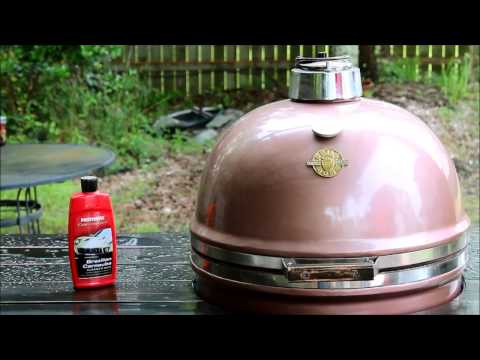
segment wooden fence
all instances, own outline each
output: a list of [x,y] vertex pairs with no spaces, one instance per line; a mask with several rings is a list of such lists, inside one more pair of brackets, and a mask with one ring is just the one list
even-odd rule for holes
[[[289,70],[296,56],[313,56],[319,51],[329,51],[329,45],[130,45],[125,47],[124,55],[114,65],[118,71],[123,71],[129,68],[136,68],[148,82],[152,86],[160,88],[162,92],[169,91],[174,91],[188,95],[202,94],[207,92],[251,87],[264,89],[274,86],[289,86]],[[417,58],[419,62],[419,71],[431,76],[432,72],[439,71],[451,58],[459,58],[469,51],[469,46],[459,45],[379,45],[375,47],[375,52],[378,58]]]

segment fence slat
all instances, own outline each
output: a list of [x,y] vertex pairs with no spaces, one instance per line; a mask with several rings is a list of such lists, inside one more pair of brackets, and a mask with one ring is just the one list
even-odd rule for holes
[[[214,89],[217,91],[223,91],[224,89],[224,75],[223,70],[219,69],[221,68],[216,67],[214,71]],[[216,45],[215,47],[214,45],[214,63],[222,63],[224,54],[223,50],[223,46],[219,45],[221,46]]]
[[[166,92],[171,91],[176,91],[175,71],[170,71],[166,70],[163,75],[164,77],[164,88]],[[172,63],[173,61],[173,56],[174,46],[172,45],[163,45],[163,63]]]
[[229,64],[229,69],[224,71],[224,90],[234,89],[236,87],[235,70],[235,65],[236,61],[235,56],[236,54],[235,49],[235,45],[224,45],[224,62]]
[[[287,80],[286,71],[288,71],[276,65],[277,67],[277,73],[278,71],[277,80],[278,86],[285,87],[287,86]],[[278,62],[287,62],[287,45],[278,45]]]
[[253,66],[252,70],[253,80],[253,84],[252,84],[254,88],[259,89],[262,87],[261,76],[262,73],[260,69],[260,66],[262,62],[261,54],[262,50],[262,46],[260,45],[253,45],[252,48],[252,56]]
[[291,45],[290,52],[290,61],[291,61],[293,65],[293,61],[294,62],[296,57],[299,56],[300,56],[300,45]]
[[[315,56],[318,51],[329,51],[329,45],[165,45],[126,45],[121,58],[115,61],[113,65],[115,70],[121,72],[133,68],[138,69],[140,76],[152,86],[159,89],[163,92],[173,91],[190,96],[215,90],[219,91],[247,87],[262,88],[285,87],[289,81],[289,70],[297,56]],[[462,59],[465,53],[472,51],[472,47],[465,45],[377,45],[375,49],[378,59],[411,58],[417,58],[419,62],[416,73],[431,77],[435,73],[440,73],[445,64],[453,58]]]
[[[419,48],[419,53],[421,58],[424,59],[428,59],[429,47],[429,45],[420,45]],[[429,66],[428,61],[421,61],[420,68],[420,73],[424,75],[426,75],[428,72]]]
[[312,49],[312,45],[303,45],[303,49],[302,53],[304,57],[311,57],[313,56]]
[[[186,75],[188,94],[186,95],[193,96],[198,94],[199,84],[199,79],[198,70],[188,70]],[[197,65],[198,63],[198,45],[188,45],[186,49],[186,59],[189,63]]]
[[[179,93],[184,94],[186,93],[186,70],[178,70],[180,71],[176,71],[176,88]],[[174,54],[174,61],[177,62],[181,63],[185,63],[186,47],[185,45],[175,45],[176,50]]]
[[[433,48],[433,59],[441,59],[442,57],[442,46],[436,45],[434,45]],[[440,73],[442,68],[442,64],[438,62],[434,62],[432,65],[432,71],[435,73]]]
[[[150,72],[151,86],[158,89],[161,89],[161,85],[160,68],[159,68],[155,66],[151,66],[150,68]],[[150,48],[150,59],[151,63],[158,63],[160,60],[160,50],[161,46],[159,45],[151,45]]]
[[[246,67],[240,68],[240,70],[237,63],[237,68],[238,70],[239,68],[240,85],[241,88],[245,88],[249,87],[249,68]],[[240,45],[239,48],[239,59],[240,63],[248,63],[249,59],[249,46],[247,45]]]
[[[202,94],[210,92],[212,87],[211,78],[211,71],[209,70],[204,70],[199,67],[199,72],[201,80],[201,92]],[[209,64],[211,60],[211,45],[200,45],[200,49],[199,54],[201,54],[199,57],[201,63]]]
[[264,63],[267,67],[268,66],[264,72],[265,81],[264,86],[269,89],[270,89],[274,86],[275,80],[275,67],[273,66],[275,59],[274,60],[275,50],[275,46],[273,45],[266,45],[264,49],[265,49],[264,54],[265,56]]

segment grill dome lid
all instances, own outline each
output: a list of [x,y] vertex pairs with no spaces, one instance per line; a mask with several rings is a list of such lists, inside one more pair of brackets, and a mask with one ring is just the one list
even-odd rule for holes
[[[466,237],[462,235],[470,224],[462,206],[460,186],[454,163],[440,141],[424,122],[406,110],[382,101],[361,98],[360,73],[346,57],[328,58],[320,55],[314,59],[298,58],[291,77],[290,99],[275,102],[258,108],[246,114],[223,133],[210,156],[201,181],[195,216],[191,224],[191,263],[198,277],[197,292],[203,297],[219,304],[238,303],[239,296],[245,296],[249,301],[239,301],[268,312],[321,313],[403,313],[439,304],[453,298],[461,289],[459,277],[466,262]],[[389,294],[389,304],[379,305],[379,294]],[[253,297],[255,292],[268,293],[271,297]],[[404,294],[423,294],[410,298]],[[323,301],[327,296],[336,302]],[[241,295],[236,290],[248,291]]]

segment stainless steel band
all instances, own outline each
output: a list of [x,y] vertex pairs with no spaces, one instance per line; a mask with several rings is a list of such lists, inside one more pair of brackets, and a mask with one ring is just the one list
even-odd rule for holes
[[314,281],[290,282],[285,274],[277,272],[270,272],[259,270],[245,268],[219,262],[204,258],[196,252],[192,250],[191,260],[194,265],[212,274],[222,278],[250,284],[289,288],[314,289],[350,289],[369,288],[393,285],[399,285],[424,280],[447,273],[457,268],[463,267],[466,262],[466,255],[465,251],[441,261],[419,267],[409,268],[403,270],[393,271],[377,274],[373,280],[357,281]]
[[[457,239],[446,244],[422,250],[404,253],[366,258],[327,258],[329,263],[343,262],[346,260],[365,260],[374,259],[376,270],[381,270],[418,265],[423,263],[430,262],[446,257],[464,248],[467,244],[467,239],[464,234]],[[245,266],[277,270],[283,270],[285,258],[260,255],[229,250],[211,245],[204,242],[191,232],[191,244],[194,249],[201,254],[214,259],[229,263]],[[307,258],[305,260],[312,260]]]
[[467,240],[464,235],[448,244],[428,249],[406,253],[375,257],[353,258],[319,258],[315,259],[307,258],[286,258],[257,255],[227,250],[204,243],[192,233],[192,263],[210,273],[228,279],[253,284],[292,288],[331,289],[354,289],[403,284],[428,279],[464,266],[466,262],[466,249]]

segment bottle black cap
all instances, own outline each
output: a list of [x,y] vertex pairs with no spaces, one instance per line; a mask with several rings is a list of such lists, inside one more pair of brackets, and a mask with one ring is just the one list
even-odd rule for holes
[[94,176],[84,176],[82,177],[81,178],[81,188],[82,192],[93,192],[97,191],[98,185],[98,178]]

